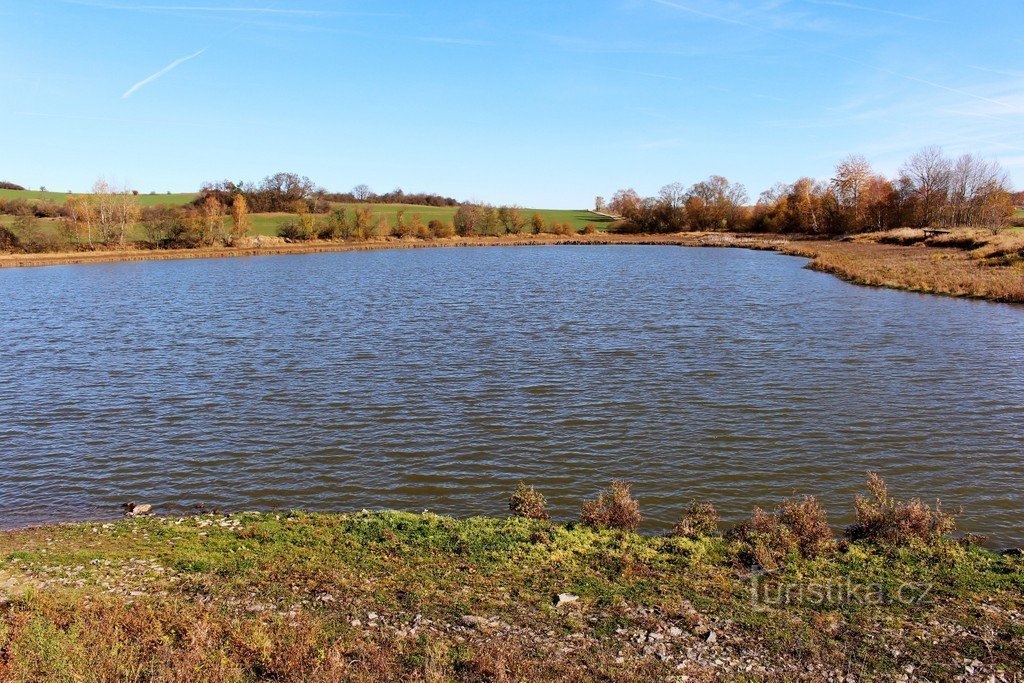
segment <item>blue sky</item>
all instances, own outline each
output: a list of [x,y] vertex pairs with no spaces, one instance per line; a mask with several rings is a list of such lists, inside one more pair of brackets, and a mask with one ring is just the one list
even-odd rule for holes
[[1020,0],[883,2],[879,0],[592,0],[576,2],[233,0],[0,0],[0,179],[57,190],[85,190],[100,176],[146,191],[191,191],[206,179],[257,179],[280,170],[300,172],[333,191],[367,182],[374,190],[430,191],[496,203],[576,209],[626,186],[650,195],[667,182],[693,183],[715,172],[746,185],[752,197],[775,182],[805,176],[828,177],[836,161],[854,152],[866,155],[882,172],[895,173],[903,159],[925,145],[940,144],[950,153],[975,152],[1000,160],[1019,188],[1024,185],[1024,5]]

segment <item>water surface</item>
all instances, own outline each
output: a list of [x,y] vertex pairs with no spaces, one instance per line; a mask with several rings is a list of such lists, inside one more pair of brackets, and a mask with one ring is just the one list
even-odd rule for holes
[[151,503],[169,513],[200,503],[230,510],[288,508],[343,510],[366,508],[428,509],[461,516],[505,513],[508,492],[520,478],[535,483],[548,497],[555,517],[573,518],[580,502],[614,477],[633,481],[651,532],[665,530],[691,498],[712,498],[730,521],[795,492],[822,496],[837,526],[849,520],[852,499],[869,469],[884,474],[895,494],[941,497],[948,506],[965,506],[964,526],[989,533],[996,543],[1024,542],[1024,308],[858,287],[803,269],[802,259],[745,250],[629,246],[425,249],[232,259],[104,264],[0,271],[0,526],[113,515],[125,499]]

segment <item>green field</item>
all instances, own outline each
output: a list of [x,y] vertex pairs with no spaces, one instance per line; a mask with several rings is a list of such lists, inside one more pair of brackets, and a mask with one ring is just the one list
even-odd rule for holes
[[[0,190],[0,200],[26,199],[32,201],[50,200],[59,204],[64,204],[69,196],[78,196],[84,193],[74,193],[26,190],[5,190]],[[182,205],[191,201],[196,197],[196,193],[175,193],[171,194],[141,194],[137,196],[141,206],[149,206],[169,204],[174,205]]]
[[[416,214],[424,224],[436,219],[446,222],[453,221],[457,207],[439,207],[398,204],[372,204],[375,223],[383,216],[391,226],[396,225],[398,212],[402,211],[408,224]],[[571,224],[577,231],[591,223],[599,230],[606,230],[612,222],[609,218],[585,210],[526,209],[520,209],[527,220],[539,212],[548,226],[554,222]],[[256,235],[276,236],[280,227],[285,223],[296,218],[294,214],[282,213],[252,214],[253,224],[252,233]],[[0,190],[0,200],[25,199],[31,201],[53,201],[62,205],[70,195],[65,193],[24,190]],[[197,196],[192,193],[156,195],[140,194],[137,198],[142,206],[169,205],[185,205]],[[332,203],[332,209],[345,208],[351,220],[354,209],[360,204],[348,203]],[[13,221],[13,216],[0,215],[0,225],[10,226]],[[144,233],[140,225],[134,232],[134,239],[142,239]],[[42,219],[42,225],[54,225],[55,221],[51,219]],[[225,218],[226,228],[231,225],[230,218]]]

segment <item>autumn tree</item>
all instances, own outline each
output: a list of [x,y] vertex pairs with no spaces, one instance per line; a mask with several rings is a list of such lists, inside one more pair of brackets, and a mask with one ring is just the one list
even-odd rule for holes
[[360,240],[365,240],[370,239],[373,235],[373,209],[369,206],[356,206],[353,211],[353,221],[352,225],[353,231],[353,235]]
[[838,164],[831,182],[831,189],[834,194],[837,211],[837,224],[843,232],[863,230],[868,223],[867,217],[869,212],[867,190],[874,176],[871,166],[863,156],[854,155],[845,159]]
[[249,214],[247,201],[243,193],[239,193],[234,196],[231,205],[231,213],[232,221],[231,236],[233,243],[247,236],[252,226],[252,220]]
[[611,212],[617,216],[626,217],[634,212],[641,200],[639,195],[634,189],[630,188],[617,191],[613,196],[611,201],[608,207]]
[[545,222],[541,213],[535,212],[530,219],[530,223],[533,234],[540,234],[544,232]]
[[224,230],[225,207],[217,197],[209,196],[203,203],[201,207],[201,212],[204,223],[207,243],[212,245],[223,236]]
[[911,220],[916,225],[928,226],[941,223],[945,206],[949,193],[952,174],[952,164],[939,147],[926,147],[911,157],[900,170],[899,187],[911,208]]
[[744,216],[744,206],[748,199],[744,186],[740,184],[732,184],[723,176],[712,176],[706,180],[692,186],[686,196],[686,217],[690,227],[702,230],[723,230],[736,229],[740,224]]
[[501,206],[498,210],[498,219],[504,229],[506,234],[521,234],[525,228],[527,221],[519,207]]
[[686,206],[689,198],[689,193],[681,183],[672,183],[661,188],[658,195],[657,220],[662,230],[673,231],[681,231],[687,227],[687,218]]
[[95,209],[91,198],[85,195],[81,195],[66,198],[64,217],[62,221],[65,232],[80,244],[84,241],[90,250],[93,248],[93,237],[95,218]]
[[456,211],[454,218],[455,229],[458,235],[465,237],[475,236],[480,234],[482,219],[482,212],[480,206],[471,204],[462,204]]

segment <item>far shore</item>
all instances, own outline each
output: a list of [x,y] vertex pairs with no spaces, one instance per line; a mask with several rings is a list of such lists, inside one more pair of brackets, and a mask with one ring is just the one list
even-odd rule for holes
[[427,240],[389,238],[358,242],[260,243],[242,247],[209,247],[190,249],[134,249],[24,254],[0,254],[0,268],[26,267],[136,261],[261,256],[394,249],[505,246],[606,245],[657,245],[691,247],[727,247],[766,250],[812,259],[808,267],[856,284],[1010,303],[1024,303],[1024,270],[1016,255],[1017,244],[1001,245],[996,237],[991,245],[971,230],[939,242],[908,234],[920,232],[904,230],[870,234],[838,240],[801,235],[755,234],[719,232],[688,232],[668,234],[633,234],[601,233],[564,236],[550,234],[491,237],[458,237]]

